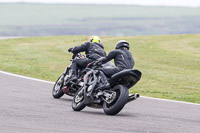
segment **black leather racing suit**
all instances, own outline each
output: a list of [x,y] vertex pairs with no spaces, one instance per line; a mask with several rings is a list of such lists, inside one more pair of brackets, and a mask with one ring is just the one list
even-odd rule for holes
[[74,47],[71,52],[74,54],[81,52],[85,52],[87,58],[83,58],[75,60],[76,61],[72,64],[73,72],[77,77],[77,70],[76,70],[77,68],[76,63],[79,67],[84,68],[87,66],[88,62],[89,63],[95,60],[96,60],[101,57],[105,57],[106,56],[106,52],[104,51],[104,47],[102,43],[95,43],[89,42],[85,42],[85,43],[79,46]]
[[114,74],[119,72],[125,69],[131,69],[133,68],[135,63],[133,58],[131,52],[125,48],[120,48],[122,49],[117,49],[112,51],[107,55],[109,56],[107,56],[101,60],[103,64],[104,63],[105,63],[113,59],[114,59],[114,61],[115,67],[106,67],[102,69],[106,76],[110,77]]
[[77,46],[72,49],[72,53],[77,54],[75,53],[84,52],[85,50],[86,57],[89,59],[93,59],[95,60],[101,57],[105,57],[106,55],[105,50],[104,52],[104,47],[102,43],[94,43],[90,42],[86,42],[80,46]]

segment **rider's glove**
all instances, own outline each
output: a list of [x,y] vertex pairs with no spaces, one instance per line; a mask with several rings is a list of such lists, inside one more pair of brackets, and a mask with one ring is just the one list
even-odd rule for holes
[[103,64],[103,59],[104,61],[105,57],[102,57],[98,59],[97,60],[95,63],[95,65],[99,65],[98,66]]
[[103,63],[101,61],[97,61],[96,60],[95,65],[99,66]]
[[72,52],[73,48],[69,48],[68,51],[68,52]]

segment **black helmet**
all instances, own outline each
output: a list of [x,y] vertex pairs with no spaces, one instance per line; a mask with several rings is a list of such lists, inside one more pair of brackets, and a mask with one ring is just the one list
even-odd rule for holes
[[129,49],[129,43],[128,42],[124,40],[121,40],[117,42],[116,45],[115,49],[119,49],[120,48],[125,47]]

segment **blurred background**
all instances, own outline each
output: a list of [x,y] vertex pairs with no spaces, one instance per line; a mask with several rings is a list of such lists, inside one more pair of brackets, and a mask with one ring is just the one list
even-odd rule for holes
[[140,35],[152,35],[175,34],[183,34],[200,33],[200,0],[127,0],[54,0],[0,0],[0,36],[43,36],[66,35],[105,35],[119,36]]

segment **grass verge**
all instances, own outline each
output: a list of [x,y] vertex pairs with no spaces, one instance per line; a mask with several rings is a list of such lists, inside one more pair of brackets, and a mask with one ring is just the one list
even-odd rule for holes
[[[200,35],[168,35],[164,36],[141,36],[113,37],[109,36],[101,37],[107,53],[113,49],[117,41],[123,39],[129,41],[131,45],[131,50],[136,63],[135,68],[140,70],[143,74],[141,81],[129,91],[132,93],[137,92],[144,96],[148,96],[189,102],[200,103],[200,39]],[[42,37],[24,38],[14,39],[0,40],[0,70],[6,71],[27,76],[46,80],[55,81],[69,63],[72,54],[66,52],[69,47],[73,47],[79,45],[88,40],[88,36],[57,36],[53,37]]]

